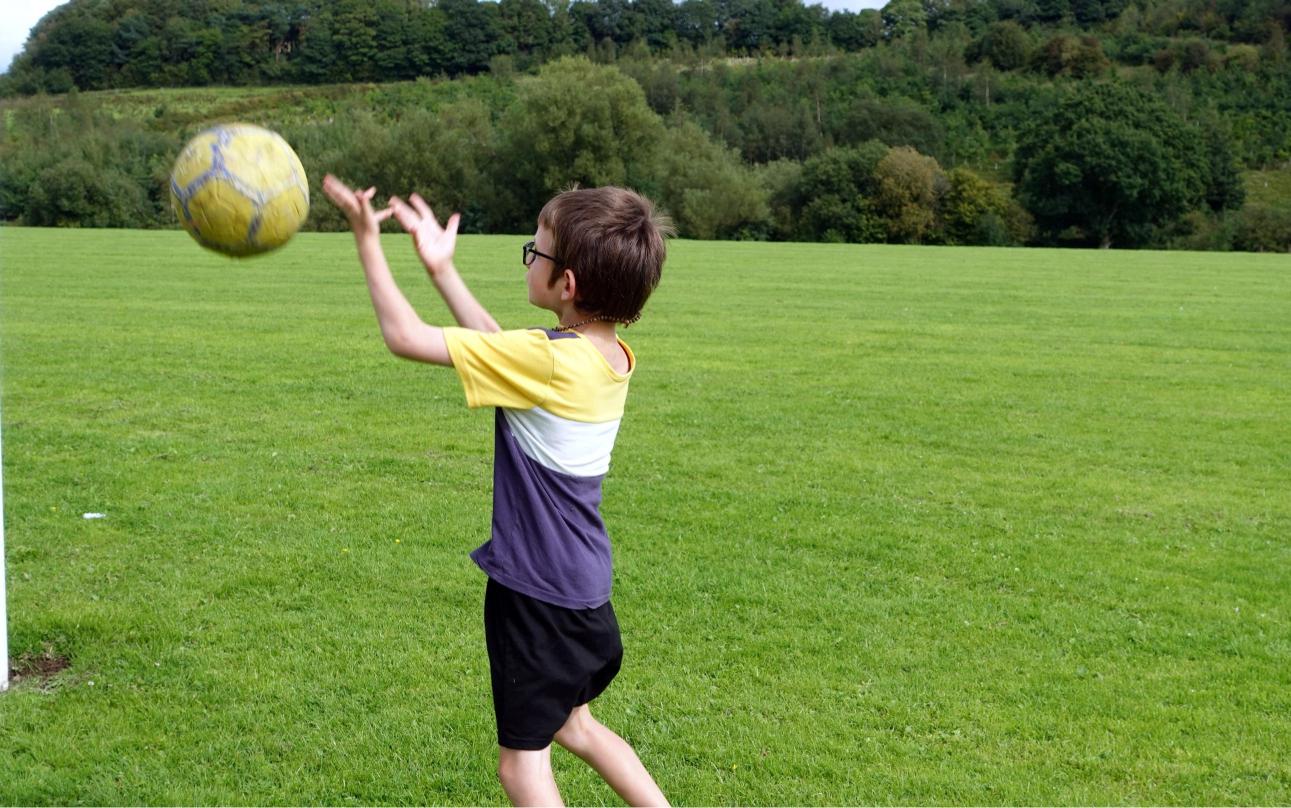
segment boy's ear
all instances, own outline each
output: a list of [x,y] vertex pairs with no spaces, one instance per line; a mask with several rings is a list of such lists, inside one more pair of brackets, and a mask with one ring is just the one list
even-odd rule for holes
[[567,300],[572,301],[576,300],[577,291],[576,288],[576,279],[574,274],[571,269],[565,268],[562,275],[563,285],[561,293],[561,300]]

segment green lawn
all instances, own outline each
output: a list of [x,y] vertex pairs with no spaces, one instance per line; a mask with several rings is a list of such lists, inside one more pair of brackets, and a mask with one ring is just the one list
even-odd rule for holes
[[[604,495],[616,556],[615,602],[628,651],[623,672],[595,711],[630,741],[675,804],[1288,804],[1291,794],[1291,263],[1285,256],[679,242],[643,321],[625,333],[641,361]],[[201,251],[181,232],[0,230],[0,346],[11,653],[67,655],[72,666],[48,683],[28,679],[0,698],[0,803],[487,804],[500,802],[481,615],[484,578],[466,557],[489,530],[492,416],[466,410],[454,373],[391,358],[382,346],[349,236],[302,234],[277,255],[238,264]],[[519,237],[462,237],[462,274],[505,327],[551,323],[525,304]],[[428,321],[446,316],[402,236],[387,236],[397,276]],[[572,755],[556,752],[557,778],[569,803],[616,804],[618,799]]]

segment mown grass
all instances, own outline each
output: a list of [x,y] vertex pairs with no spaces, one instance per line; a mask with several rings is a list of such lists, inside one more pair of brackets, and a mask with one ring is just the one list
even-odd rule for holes
[[[615,602],[628,647],[624,672],[595,710],[634,745],[677,804],[1284,804],[1291,800],[1291,440],[1291,265],[1281,256],[679,242],[644,321],[626,333],[640,359],[603,508],[617,549]],[[481,616],[483,577],[465,556],[488,532],[492,419],[465,409],[454,373],[392,359],[381,345],[348,235],[303,234],[275,256],[237,264],[200,251],[180,232],[9,230],[0,231],[0,343],[11,653],[65,653],[72,666],[44,688],[22,683],[0,699],[0,801],[8,803],[500,803]],[[463,237],[459,265],[481,299],[509,327],[547,322],[524,302],[518,237]],[[557,776],[570,803],[614,804],[617,798],[574,758],[558,751]],[[387,243],[400,281],[429,321],[445,317],[401,236]]]

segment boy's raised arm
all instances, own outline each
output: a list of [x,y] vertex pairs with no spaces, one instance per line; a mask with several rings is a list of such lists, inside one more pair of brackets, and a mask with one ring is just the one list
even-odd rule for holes
[[354,233],[360,259],[384,340],[392,353],[405,358],[451,367],[452,360],[441,328],[424,323],[416,313],[393,279],[379,241],[380,222],[392,215],[391,209],[375,211],[370,204],[375,188],[356,192],[330,174],[324,178],[323,191],[346,216]]
[[404,229],[412,235],[418,254],[441,295],[460,326],[480,331],[495,332],[500,330],[498,324],[469,291],[452,261],[460,218],[460,214],[453,214],[442,228],[428,204],[415,192],[410,197],[411,206],[396,196],[389,199],[389,210]]

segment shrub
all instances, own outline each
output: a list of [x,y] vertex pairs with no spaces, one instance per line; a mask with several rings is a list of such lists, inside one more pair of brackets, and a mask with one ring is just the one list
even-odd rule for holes
[[1262,206],[1249,206],[1239,211],[1233,239],[1233,249],[1252,252],[1291,252],[1291,210],[1281,209]]

